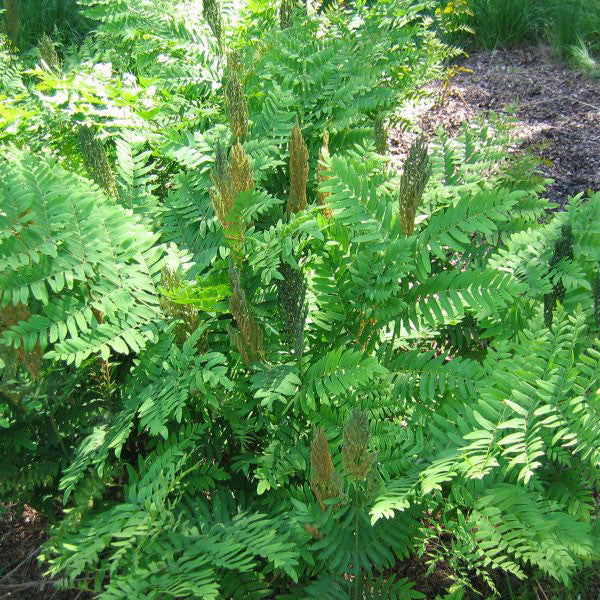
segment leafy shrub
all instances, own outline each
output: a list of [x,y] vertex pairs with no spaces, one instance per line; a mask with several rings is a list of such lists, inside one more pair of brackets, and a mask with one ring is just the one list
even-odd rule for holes
[[600,8],[593,3],[572,0],[565,2],[550,2],[543,10],[547,20],[547,34],[556,54],[561,58],[572,61],[575,65],[585,71],[592,73],[598,68],[594,56],[600,52]]
[[[549,217],[540,177],[507,157],[508,133],[500,120],[464,126],[457,137],[417,141],[400,173],[374,148],[374,120],[384,118],[450,51],[431,37],[429,19],[405,1],[307,16],[298,9],[284,13],[284,29],[265,31],[247,43],[237,35],[225,6],[214,25],[183,20],[187,4],[161,21],[159,5],[125,6],[94,0],[87,15],[100,21],[82,56],[106,58],[133,34],[139,49],[118,66],[64,61],[62,71],[39,68],[27,78],[12,54],[2,89],[22,110],[4,130],[11,159],[0,166],[0,319],[2,327],[1,456],[18,459],[2,461],[0,497],[34,504],[56,521],[41,555],[49,574],[65,586],[96,591],[100,597],[305,598],[423,598],[413,582],[399,575],[406,559],[444,565],[457,588],[497,589],[498,576],[549,577],[566,586],[597,557],[596,510],[600,295],[600,195],[573,199],[568,211]],[[200,38],[210,50],[196,67],[197,82],[191,85],[175,59],[196,61]],[[276,12],[267,6],[257,19],[240,19],[240,32],[256,30],[256,22],[280,23]],[[237,52],[222,57],[229,40]],[[85,166],[89,177],[72,174]]]
[[579,0],[528,0],[524,1],[510,0],[467,0],[463,3],[459,2],[442,3],[436,12],[440,16],[441,30],[451,35],[451,39],[461,38],[463,44],[470,46],[475,43],[487,50],[512,47],[525,43],[549,40],[557,55],[561,58],[590,73],[594,73],[597,69],[595,57],[600,51],[600,9],[596,3]]
[[535,37],[537,22],[537,8],[535,0],[469,0],[469,7],[472,12],[472,27],[475,32],[477,41],[485,50],[492,50],[499,47],[506,48],[514,47]]
[[5,12],[4,17],[8,36],[19,49],[28,50],[37,45],[39,39],[45,35],[54,37],[64,45],[81,43],[89,28],[89,24],[80,11],[78,4],[75,0],[48,0],[41,2],[34,0],[14,0],[4,3]]

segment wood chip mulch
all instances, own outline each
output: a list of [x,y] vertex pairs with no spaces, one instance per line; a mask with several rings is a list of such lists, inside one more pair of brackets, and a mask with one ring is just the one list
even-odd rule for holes
[[536,47],[475,53],[457,64],[462,69],[451,81],[444,96],[443,82],[435,82],[426,87],[430,97],[402,108],[400,114],[415,123],[415,131],[391,130],[390,135],[390,148],[399,164],[406,155],[406,151],[419,130],[429,136],[441,125],[450,135],[456,134],[461,123],[488,111],[511,114],[516,118],[515,134],[521,139],[520,149],[530,147],[543,161],[541,169],[544,176],[553,179],[545,195],[550,200],[564,206],[569,196],[590,190],[600,190],[600,81],[572,70],[556,60],[547,47]]
[[0,600],[87,600],[89,595],[77,590],[58,591],[49,579],[43,576],[43,569],[37,559],[42,544],[47,538],[48,523],[41,514],[30,507],[0,506]]

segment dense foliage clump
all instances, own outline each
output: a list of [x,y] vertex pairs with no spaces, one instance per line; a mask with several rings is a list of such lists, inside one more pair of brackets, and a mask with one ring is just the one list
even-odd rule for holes
[[418,138],[399,171],[384,153],[385,129],[399,104],[414,95],[454,52],[435,37],[434,5],[397,0],[310,12],[289,3],[255,2],[241,11],[226,2],[147,2],[83,0],[79,4],[92,29],[79,48],[55,47],[50,36],[40,36],[38,55],[18,55],[8,39],[0,52],[0,361],[0,500],[31,504],[54,522],[40,560],[60,585],[98,592],[99,598],[423,598],[404,567],[414,561],[445,572],[444,591],[452,599],[473,588],[493,597],[506,580],[553,579],[566,588],[598,558],[596,499],[600,427],[600,194],[572,198],[566,211],[549,215],[543,180],[508,154],[509,131],[502,119],[464,125],[458,137]]
[[443,35],[471,47],[482,47],[487,50],[505,49],[523,45],[542,43],[549,44],[557,57],[583,73],[596,77],[600,76],[600,3],[581,0],[438,0],[437,13],[443,23],[440,30]]

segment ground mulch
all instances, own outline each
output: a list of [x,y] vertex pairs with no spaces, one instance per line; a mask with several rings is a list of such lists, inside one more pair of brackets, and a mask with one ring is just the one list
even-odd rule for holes
[[29,507],[0,506],[0,600],[83,600],[89,598],[88,594],[75,590],[61,591],[56,589],[50,580],[44,577],[43,570],[37,559],[42,544],[47,538],[48,523],[40,513]]
[[543,160],[541,167],[543,175],[554,180],[549,186],[545,196],[563,207],[570,196],[590,190],[600,190],[600,81],[570,69],[555,58],[547,46],[488,52],[476,52],[456,63],[461,68],[446,90],[442,81],[431,83],[426,89],[430,96],[402,108],[400,115],[414,121],[415,130],[392,129],[390,133],[390,148],[397,162],[401,162],[418,131],[430,136],[440,126],[451,135],[455,134],[464,120],[472,120],[478,115],[489,111],[515,115],[515,132],[521,141],[514,150],[521,150],[528,147]]

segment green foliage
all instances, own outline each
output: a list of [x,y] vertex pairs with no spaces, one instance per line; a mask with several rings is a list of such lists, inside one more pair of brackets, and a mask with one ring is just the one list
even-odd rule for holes
[[157,275],[161,267],[161,249],[155,246],[156,236],[144,228],[138,220],[110,201],[95,187],[51,162],[31,155],[20,155],[13,149],[12,161],[3,163],[0,173],[0,200],[5,211],[2,217],[2,259],[5,266],[1,282],[3,312],[9,314],[24,305],[30,307],[28,318],[18,320],[3,331],[3,343],[31,353],[37,345],[48,357],[80,364],[92,354],[99,354],[106,360],[112,351],[124,354],[138,351],[154,336],[152,324],[159,318]]
[[558,56],[564,59],[570,59],[569,54],[578,49],[587,49],[592,63],[595,62],[591,55],[597,55],[600,51],[600,8],[594,3],[589,3],[578,0],[570,0],[559,3],[555,1],[548,2],[547,6],[541,7],[547,23],[545,32]]
[[487,50],[492,50],[499,47],[506,48],[541,40],[550,42],[557,56],[586,72],[595,75],[598,71],[597,56],[600,51],[600,8],[596,3],[583,0],[466,0],[462,2],[454,2],[442,3],[437,12],[443,32],[459,38],[468,46],[476,44]]
[[[89,29],[89,24],[81,12],[77,0],[48,0],[41,2],[34,0],[19,0],[13,3],[17,8],[9,8],[12,2],[5,3],[5,8],[18,11],[18,28],[15,43],[21,50],[28,50],[37,45],[39,40],[45,35],[54,37],[62,44],[80,43]],[[11,19],[7,14],[4,18]]]
[[[237,16],[227,2],[206,4],[211,25],[193,4],[86,1],[81,4],[96,27],[79,50],[51,68],[47,60],[31,71],[10,50],[0,52],[3,160],[0,164],[0,428],[0,499],[32,503],[55,521],[41,557],[50,576],[104,598],[424,598],[404,574],[409,561],[440,565],[453,581],[448,598],[471,586],[493,595],[501,578],[547,577],[567,587],[598,557],[595,493],[599,463],[600,194],[572,198],[567,211],[547,216],[543,182],[528,159],[508,158],[509,130],[500,118],[464,126],[453,140],[440,132],[428,145],[419,140],[402,172],[396,172],[374,148],[373,129],[453,52],[434,38],[426,7],[399,0],[311,14],[256,2]],[[225,69],[222,52],[229,42],[237,48]]]
[[485,50],[492,50],[498,47],[506,48],[515,46],[533,37],[536,31],[536,0],[469,0],[469,6],[473,13],[472,26],[476,33],[477,40]]

